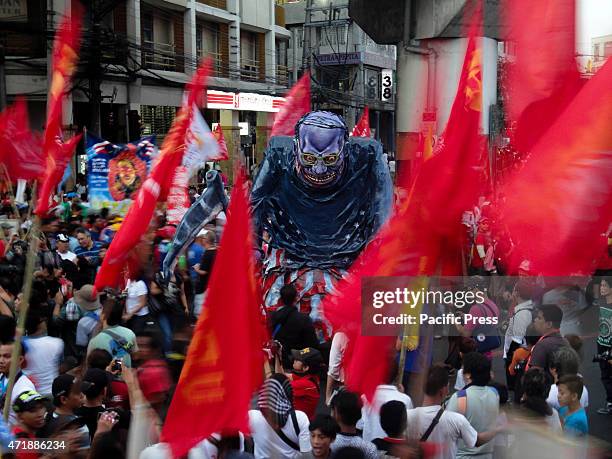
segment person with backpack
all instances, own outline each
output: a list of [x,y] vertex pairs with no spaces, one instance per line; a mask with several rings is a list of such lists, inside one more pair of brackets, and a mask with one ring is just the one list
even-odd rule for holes
[[466,447],[478,447],[493,439],[501,429],[497,428],[484,432],[477,432],[470,424],[466,417],[461,414],[447,410],[444,402],[448,395],[449,375],[446,367],[435,363],[429,370],[424,390],[425,394],[422,406],[407,411],[407,438],[424,442],[431,442],[438,446],[437,450],[436,459],[453,459],[457,456],[458,443],[461,439]]
[[513,374],[510,370],[514,352],[525,344],[527,331],[528,326],[533,322],[534,310],[534,304],[532,300],[534,295],[535,287],[534,283],[528,279],[520,279],[513,288],[512,296],[516,303],[512,314],[508,322],[508,326],[506,330],[504,340],[503,357],[505,361],[506,373],[506,381],[508,387],[515,387],[515,379]]
[[[471,276],[466,283],[466,290],[474,293],[475,299],[484,298],[483,302],[477,301],[471,305],[468,314],[474,319],[465,323],[456,323],[456,327],[461,336],[474,338],[477,347],[477,351],[484,354],[487,358],[492,359],[492,351],[500,347],[502,343],[497,324],[500,324],[500,311],[496,304],[488,297],[487,292],[489,286],[489,282],[488,278],[481,276]],[[488,318],[491,323],[481,324],[479,319]]]
[[290,284],[286,284],[280,289],[280,293],[283,306],[271,314],[270,319],[270,326],[272,339],[280,342],[282,349],[282,367],[287,369],[291,368],[291,350],[296,349],[313,348],[317,349],[319,344],[313,324],[309,316],[298,311],[295,305],[297,294],[295,287]]
[[80,318],[77,324],[76,335],[76,344],[78,348],[85,351],[90,340],[101,328],[100,319],[102,312],[102,306],[99,299],[99,295],[93,295],[94,285],[84,285],[76,294],[78,297],[80,307],[85,312],[84,316]]
[[[451,396],[447,406],[448,410],[461,414],[466,417],[472,427],[478,432],[484,432],[496,423],[499,413],[499,403],[500,397],[496,389],[489,386],[491,378],[491,362],[483,355],[477,352],[466,353],[463,358],[464,378],[467,385]],[[490,442],[478,447],[467,447],[463,441],[459,440],[456,458],[477,457],[483,459],[493,459],[494,442]]]
[[259,409],[249,411],[249,425],[254,445],[254,454],[256,459],[265,459],[279,457],[290,459],[298,459],[302,453],[311,451],[308,416],[303,412],[294,410],[293,405],[293,393],[289,379],[283,374],[275,373],[269,379],[265,380],[260,390],[257,405]]
[[105,305],[101,316],[102,326],[102,331],[90,341],[87,350],[87,354],[96,349],[103,349],[110,353],[114,360],[120,360],[126,366],[131,367],[131,354],[138,349],[134,332],[126,327],[121,326],[123,310],[124,306],[122,301],[117,298],[109,297]]
[[292,350],[293,362],[293,371],[289,375],[294,396],[294,407],[298,410],[305,412],[311,421],[314,418],[316,409],[320,399],[320,374],[323,361],[321,353],[317,350],[313,348],[307,348],[300,350]]

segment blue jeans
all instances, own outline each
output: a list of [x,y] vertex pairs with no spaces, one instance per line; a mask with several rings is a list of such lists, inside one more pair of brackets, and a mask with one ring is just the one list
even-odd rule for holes
[[170,352],[172,344],[172,325],[171,320],[168,314],[164,313],[160,313],[157,318],[159,326],[163,335],[163,342],[162,344],[164,353]]

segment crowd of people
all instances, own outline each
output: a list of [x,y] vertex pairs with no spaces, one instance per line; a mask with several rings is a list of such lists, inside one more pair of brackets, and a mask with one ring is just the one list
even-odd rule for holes
[[[347,336],[337,330],[330,342],[320,343],[310,318],[296,309],[296,289],[288,283],[281,290],[282,307],[268,316],[271,341],[263,347],[268,360],[265,380],[248,413],[250,432],[225,435],[215,434],[196,445],[188,454],[188,458],[382,458],[510,458],[520,439],[510,433],[514,425],[545,431],[554,438],[566,437],[586,451],[589,425],[585,409],[591,401],[580,373],[582,339],[575,334],[561,332],[565,310],[559,298],[577,289],[543,285],[531,277],[521,277],[493,293],[493,276],[472,276],[465,288],[487,295],[485,303],[472,305],[466,312],[479,317],[496,317],[506,325],[497,339],[479,340],[475,327],[457,325],[449,334],[444,362],[434,358],[434,343],[442,343],[435,329],[422,330],[416,349],[408,350],[403,369],[397,352],[389,357],[389,373],[370,400],[344,387]],[[118,289],[98,292],[92,287],[108,247],[121,224],[121,216],[86,206],[84,189],[63,196],[52,215],[42,220],[34,269],[32,291],[13,389],[8,402],[8,421],[0,424],[3,453],[21,458],[51,457],[80,458],[146,458],[170,457],[168,445],[159,442],[159,435],[180,374],[197,318],[201,314],[223,222],[203,228],[178,263],[169,284],[158,276],[164,256],[176,230],[160,210],[137,252],[142,272],[133,278],[126,278]],[[22,290],[32,217],[28,206],[17,207],[3,201],[0,227],[0,387],[4,407],[13,356],[16,322],[22,312]],[[599,412],[603,416],[612,414],[612,339],[609,332],[612,303],[612,276],[596,278],[587,287],[587,306],[601,310],[598,361],[607,398]],[[62,440],[63,450],[37,451],[10,448],[16,440]],[[488,238],[480,236],[474,252],[486,266]],[[502,373],[493,367],[503,361]]]

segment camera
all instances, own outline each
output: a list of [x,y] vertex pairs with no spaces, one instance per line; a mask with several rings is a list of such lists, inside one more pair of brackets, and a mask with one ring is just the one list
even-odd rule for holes
[[122,359],[116,359],[113,363],[111,369],[113,372],[118,371],[116,372],[121,372],[122,370]]
[[604,362],[608,362],[606,361],[612,360],[612,350],[607,350],[601,353],[595,354],[592,361],[595,363]]
[[273,359],[275,355],[279,355],[282,349],[282,347],[281,343],[275,340],[271,340],[267,342],[266,342],[263,347],[263,351],[267,354],[269,359]]
[[517,363],[514,368],[514,370],[517,374],[521,374],[524,373],[527,365],[527,361],[526,359],[518,362]]

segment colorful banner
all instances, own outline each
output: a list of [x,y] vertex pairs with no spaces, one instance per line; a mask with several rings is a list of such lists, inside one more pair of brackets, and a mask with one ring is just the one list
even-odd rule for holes
[[109,208],[112,214],[125,215],[136,193],[146,178],[150,167],[151,158],[155,148],[154,141],[154,136],[147,136],[134,143],[116,145],[91,135],[87,133],[86,140],[88,183],[88,199],[91,207],[96,209]]

